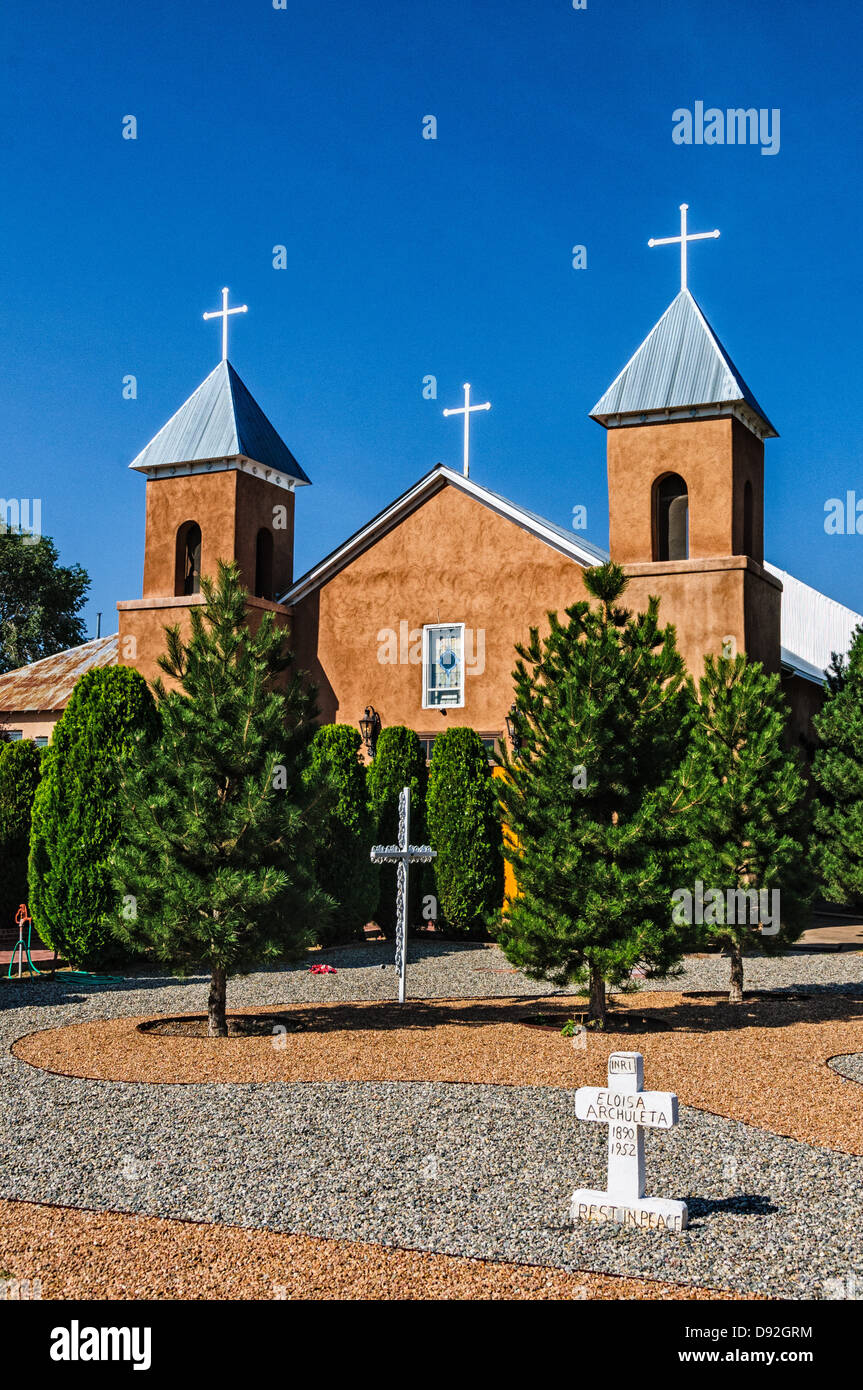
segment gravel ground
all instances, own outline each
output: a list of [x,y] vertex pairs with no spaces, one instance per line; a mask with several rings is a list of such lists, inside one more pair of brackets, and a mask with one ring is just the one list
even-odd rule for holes
[[[201,1009],[201,980],[184,985],[150,977],[93,993],[70,979],[0,989],[2,1195],[30,1201],[209,1222],[428,1251],[458,1257],[592,1271],[784,1297],[829,1297],[863,1279],[863,1161],[686,1106],[676,1131],[648,1135],[648,1192],[688,1200],[692,1226],[679,1237],[607,1227],[571,1226],[566,1213],[574,1187],[604,1185],[606,1129],[575,1122],[571,1091],[561,1087],[352,1081],[226,1085],[157,1086],[66,1078],[36,1070],[7,1052],[10,1044],[31,1031],[99,1018]],[[392,998],[393,972],[380,971],[381,947],[326,954],[340,974],[317,978],[300,969],[259,974],[231,984],[231,1004],[244,1007],[337,998]],[[508,973],[495,948],[413,947],[412,992],[432,998],[549,992]],[[748,964],[765,972],[768,987],[825,986],[835,995],[855,988],[859,957],[805,955]],[[775,1067],[784,1055],[790,1030],[773,1029]],[[692,963],[692,987],[711,988],[709,977],[702,961]],[[658,1048],[684,1035],[649,1034]],[[728,1056],[719,1083],[733,1081]],[[648,1084],[657,1084],[648,1058]]]
[[863,1053],[841,1055],[834,1057],[829,1060],[830,1067],[841,1076],[847,1079],[863,1085]]
[[0,1270],[19,1281],[29,1280],[31,1294],[45,1299],[262,1299],[439,1300],[443,1299],[568,1300],[648,1300],[732,1298],[736,1295],[686,1286],[492,1261],[479,1261],[352,1241],[335,1240],[211,1224],[52,1207],[0,1200]]
[[[863,1049],[863,1000],[825,991],[801,998],[785,994],[730,1007],[724,999],[648,993],[625,1000],[612,1013],[606,1033],[582,1035],[569,1042],[560,1034],[563,1023],[575,1012],[572,998],[409,1001],[404,1007],[387,1002],[302,1004],[268,1008],[269,1028],[265,1036],[238,1036],[220,1041],[186,1036],[169,1038],[139,1031],[140,1016],[93,1020],[29,1034],[12,1045],[16,1057],[46,1070],[94,1080],[178,1084],[355,1081],[439,1082],[571,1087],[605,1082],[608,1053],[618,1049],[642,1051],[650,1087],[676,1091],[681,1102],[813,1144],[863,1155],[860,1089],[826,1065],[829,1058]],[[538,1014],[553,1024],[541,1029],[526,1027],[522,1019]]]

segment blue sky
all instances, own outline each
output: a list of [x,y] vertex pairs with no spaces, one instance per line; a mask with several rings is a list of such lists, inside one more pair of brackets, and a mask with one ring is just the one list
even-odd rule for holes
[[[863,537],[824,534],[824,501],[863,487],[860,435],[860,7],[840,0],[826,11],[797,0],[753,6],[750,0],[592,0],[579,12],[570,0],[292,1],[277,11],[270,0],[154,0],[126,7],[98,0],[6,0],[0,20],[3,220],[0,226],[0,395],[4,440],[0,495],[42,498],[44,530],[92,575],[89,629],[116,630],[115,601],[141,594],[145,482],[125,466],[219,360],[219,326],[201,321],[225,283],[250,312],[232,326],[230,359],[315,484],[298,494],[296,572],[301,573],[440,460],[460,466],[460,421],[443,419],[442,406],[460,404],[465,379],[494,409],[473,420],[472,477],[566,526],[577,503],[588,506],[588,539],[607,543],[605,433],[587,413],[679,289],[677,249],[647,247],[648,237],[675,234],[682,200],[690,205],[690,230],[722,230],[690,252],[690,287],[782,437],[767,444],[767,558],[863,611]],[[671,112],[696,103],[781,109],[781,150],[771,157],[754,147],[674,145]],[[438,140],[421,139],[422,117],[437,116]],[[572,269],[572,245],[587,246],[587,270]],[[122,118],[137,116],[138,140],[122,140]],[[122,378],[137,376],[138,400],[122,400]],[[287,270],[272,268],[275,244],[288,246]],[[438,400],[423,400],[422,379],[437,377]]]

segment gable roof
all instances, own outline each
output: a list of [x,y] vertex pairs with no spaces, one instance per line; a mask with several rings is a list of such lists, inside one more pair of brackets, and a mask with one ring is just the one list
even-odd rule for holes
[[296,581],[279,602],[288,605],[297,602],[324,584],[445,486],[452,486],[481,502],[486,507],[513,522],[585,567],[602,562],[608,558],[607,553],[588,541],[577,539],[573,533],[478,484],[472,479],[439,464],[368,523]]
[[682,289],[632,357],[589,414],[606,427],[638,423],[638,416],[659,416],[664,419],[735,413],[764,438],[778,435],[688,289]]
[[130,464],[130,468],[150,473],[197,462],[248,460],[276,473],[295,485],[309,484],[309,479],[229,362],[225,360],[217,366]]
[[785,571],[765,561],[765,568],[782,582],[781,627],[782,661],[799,676],[822,683],[833,653],[847,654],[856,626],[863,621],[861,615],[832,599]]
[[114,634],[92,640],[4,674],[0,676],[0,710],[7,712],[55,711],[65,708],[77,680],[88,671],[100,667],[116,665],[118,660],[119,634]]

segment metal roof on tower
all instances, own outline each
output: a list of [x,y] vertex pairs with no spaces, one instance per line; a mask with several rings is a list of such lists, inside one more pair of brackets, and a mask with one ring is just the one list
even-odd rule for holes
[[777,437],[777,432],[741,376],[687,287],[682,289],[590,414],[606,428],[667,420],[737,415],[760,437]]
[[268,480],[291,486],[310,484],[309,479],[229,362],[225,358],[208,376],[129,466],[143,472],[158,473],[191,465],[218,464],[254,464],[275,475]]

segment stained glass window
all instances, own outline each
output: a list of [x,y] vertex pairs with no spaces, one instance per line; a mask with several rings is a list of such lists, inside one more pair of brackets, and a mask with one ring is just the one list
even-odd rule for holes
[[427,625],[423,631],[423,707],[461,707],[464,703],[464,624]]

